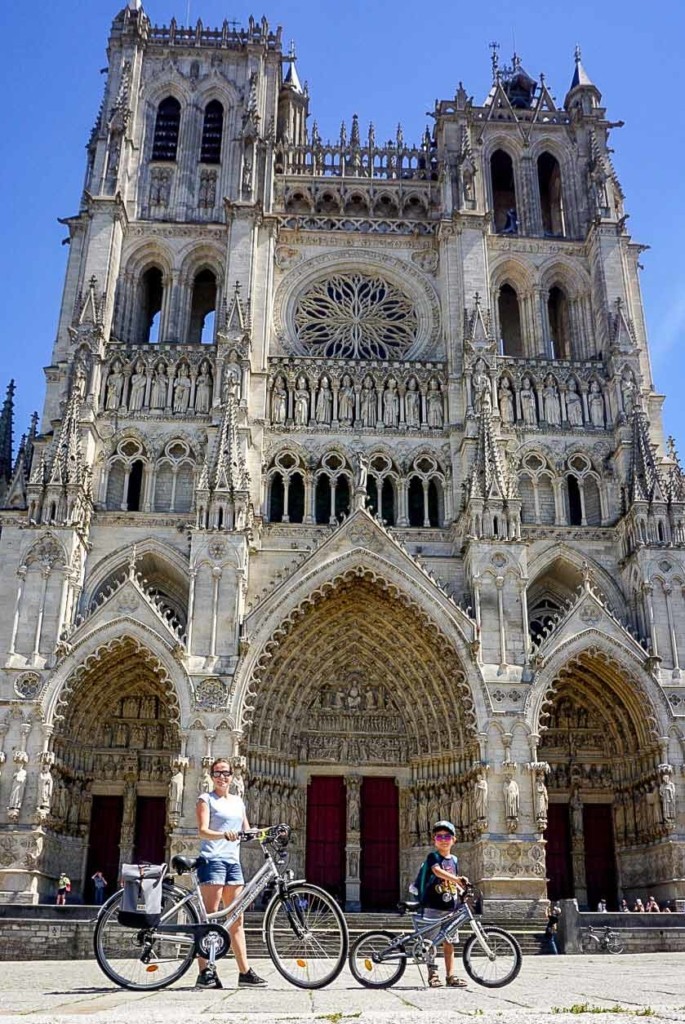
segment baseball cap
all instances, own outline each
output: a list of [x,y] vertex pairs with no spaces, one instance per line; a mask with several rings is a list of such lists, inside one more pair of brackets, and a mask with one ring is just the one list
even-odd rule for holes
[[454,837],[456,837],[456,829],[453,823],[447,820],[440,820],[433,825],[432,832],[434,834],[439,831],[443,830],[447,831]]

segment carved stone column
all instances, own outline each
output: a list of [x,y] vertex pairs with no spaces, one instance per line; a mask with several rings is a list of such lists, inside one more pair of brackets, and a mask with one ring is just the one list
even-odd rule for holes
[[360,857],[361,853],[360,836],[360,800],[361,778],[355,775],[346,777],[347,821],[346,848],[346,890],[345,909],[354,912],[361,910],[360,893]]

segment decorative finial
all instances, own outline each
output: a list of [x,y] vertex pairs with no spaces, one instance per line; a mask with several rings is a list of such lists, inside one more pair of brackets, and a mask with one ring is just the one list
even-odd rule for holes
[[291,60],[296,60],[296,49],[295,40],[291,39],[290,45],[289,56]]
[[128,570],[129,578],[133,580],[136,574],[137,546],[138,545],[134,544],[131,549],[131,553],[129,559]]
[[574,59],[576,64],[579,64],[581,61],[581,49],[579,44],[576,44],[574,52]]
[[499,59],[498,52],[500,48],[500,43],[492,41],[489,45],[491,52],[491,62],[493,81],[497,79],[499,64]]

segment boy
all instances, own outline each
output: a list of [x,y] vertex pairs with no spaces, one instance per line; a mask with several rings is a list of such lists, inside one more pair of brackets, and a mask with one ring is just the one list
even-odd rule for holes
[[[442,820],[433,825],[432,833],[435,850],[428,855],[421,873],[428,873],[419,898],[424,908],[423,914],[424,920],[434,920],[438,922],[454,909],[457,898],[464,890],[467,879],[458,876],[458,858],[450,852],[456,839],[456,828],[450,821]],[[453,942],[444,941],[443,946],[446,980],[447,987],[466,987],[466,982],[454,974],[454,947]],[[433,988],[442,987],[436,963],[428,963],[428,985]],[[454,934],[450,938],[457,939],[458,935]]]

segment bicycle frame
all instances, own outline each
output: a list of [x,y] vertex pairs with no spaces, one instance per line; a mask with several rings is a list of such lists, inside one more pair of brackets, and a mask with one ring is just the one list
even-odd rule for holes
[[422,913],[411,914],[413,931],[403,933],[391,942],[386,950],[378,954],[379,962],[394,959],[394,953],[401,959],[412,959],[419,962],[415,953],[407,953],[401,947],[413,940],[425,938],[439,926],[437,934],[429,940],[435,946],[445,941],[450,942],[448,933],[468,923],[484,953],[490,960],[494,960],[495,956],[489,946],[483,932],[468,903],[464,902],[456,908],[445,918],[438,920],[424,920]]

